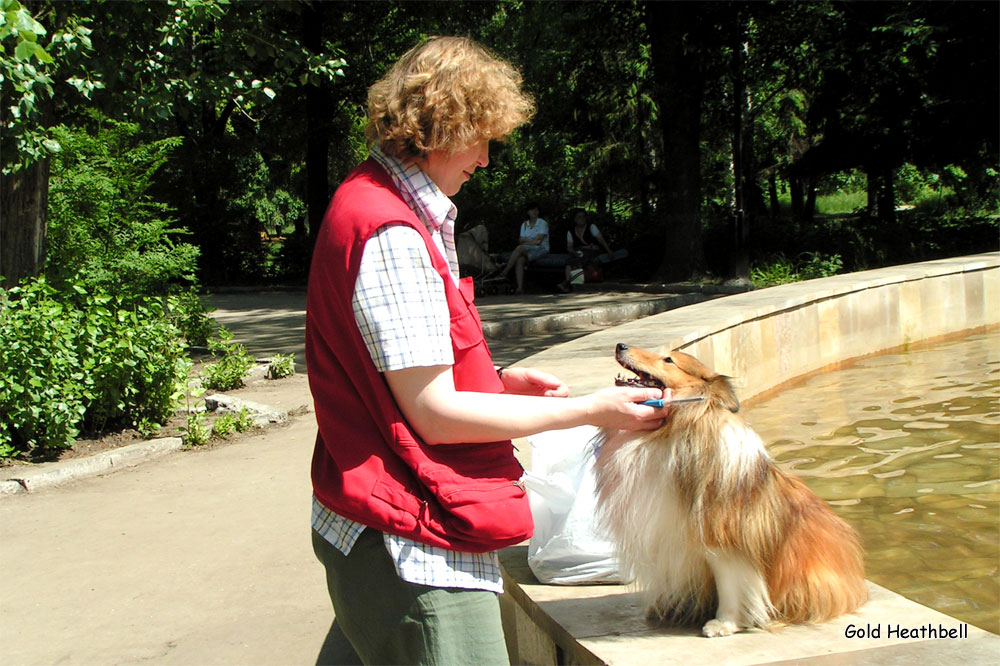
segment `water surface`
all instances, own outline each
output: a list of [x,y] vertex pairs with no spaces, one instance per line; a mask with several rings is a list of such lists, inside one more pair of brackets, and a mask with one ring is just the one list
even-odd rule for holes
[[920,603],[990,631],[1000,633],[1000,331],[996,331],[902,353],[866,358],[842,370],[821,374],[748,409],[747,417],[781,467],[799,475],[860,533],[865,547],[867,578]]

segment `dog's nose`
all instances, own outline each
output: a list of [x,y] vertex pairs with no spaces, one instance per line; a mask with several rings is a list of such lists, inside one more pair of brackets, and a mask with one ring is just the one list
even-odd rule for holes
[[627,344],[622,343],[618,343],[616,347],[616,351],[620,353],[626,352],[629,348]]

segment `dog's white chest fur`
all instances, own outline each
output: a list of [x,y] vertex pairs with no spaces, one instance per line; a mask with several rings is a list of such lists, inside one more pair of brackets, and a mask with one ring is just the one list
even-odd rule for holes
[[[693,443],[676,434],[606,432],[596,466],[602,522],[616,543],[622,563],[648,597],[650,615],[680,619],[710,614],[716,598],[711,589],[713,582],[718,589],[717,617],[704,626],[704,633],[715,636],[735,633],[741,626],[766,624],[771,617],[770,604],[762,575],[740,554],[714,551],[705,546],[701,533],[705,498],[701,490],[707,486],[738,491],[768,456],[759,437],[739,419],[733,419],[717,430],[718,437],[706,447],[704,442]],[[699,474],[712,483],[700,485],[691,478]]]

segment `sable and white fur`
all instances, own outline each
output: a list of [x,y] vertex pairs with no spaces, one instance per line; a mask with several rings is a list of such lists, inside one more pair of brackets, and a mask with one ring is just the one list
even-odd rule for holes
[[854,610],[867,600],[862,554],[856,533],[801,481],[782,472],[768,456],[761,441],[739,413],[739,403],[727,378],[714,373],[692,356],[679,352],[662,355],[618,344],[615,359],[639,378],[618,383],[672,388],[674,398],[704,396],[704,401],[672,406],[664,426],[653,432],[602,431],[596,468],[601,521],[613,539],[622,562],[648,596],[650,621],[689,622],[713,617],[702,627],[704,636],[727,636],[748,627],[768,627],[776,623],[803,623],[823,621]]

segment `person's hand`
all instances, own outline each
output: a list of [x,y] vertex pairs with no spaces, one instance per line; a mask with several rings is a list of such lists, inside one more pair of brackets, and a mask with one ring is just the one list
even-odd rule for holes
[[569,389],[563,382],[553,375],[542,371],[528,368],[511,368],[504,369],[501,379],[505,387],[505,393],[554,397],[568,397]]
[[643,401],[661,399],[668,401],[671,396],[671,389],[622,387],[611,387],[584,397],[592,403],[589,407],[589,423],[596,426],[623,430],[654,430],[662,426],[669,409],[669,404],[665,402],[664,407],[654,407],[641,404]]

